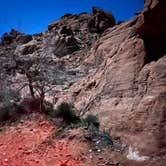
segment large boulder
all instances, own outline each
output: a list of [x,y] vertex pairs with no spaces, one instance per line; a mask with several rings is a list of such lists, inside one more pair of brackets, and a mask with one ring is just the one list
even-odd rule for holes
[[111,12],[107,11],[105,11],[97,7],[93,7],[92,11],[93,10],[92,18],[89,21],[88,27],[90,32],[92,32],[101,33],[105,31],[103,30],[107,30],[106,29],[115,25],[115,19]]
[[33,39],[32,36],[33,35],[19,35],[16,40],[17,42],[21,44],[25,44],[29,42]]
[[34,40],[31,41],[25,44],[17,46],[16,50],[15,51],[15,55],[23,55],[32,54],[38,49],[37,46],[37,42]]

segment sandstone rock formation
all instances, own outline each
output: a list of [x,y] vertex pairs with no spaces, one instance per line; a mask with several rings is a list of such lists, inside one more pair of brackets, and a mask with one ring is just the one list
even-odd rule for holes
[[[128,21],[115,25],[115,21],[112,22],[112,15],[95,7],[92,14],[86,13],[82,13],[78,15],[67,14],[60,19],[50,24],[47,31],[32,36],[32,41],[21,43],[13,42],[13,37],[6,37],[6,33],[0,48],[0,71],[0,90],[8,89],[16,89],[23,85],[26,81],[23,73],[18,72],[18,65],[26,66],[28,71],[35,68],[36,62],[40,65],[40,70],[45,73],[47,85],[53,87],[51,92],[47,93],[47,97],[56,99],[55,106],[62,101],[68,101],[73,103],[83,116],[90,113],[95,114],[99,117],[101,124],[103,128],[111,128],[113,135],[120,137],[122,141],[127,147],[124,156],[130,156],[134,153],[132,149],[136,149],[142,157],[140,163],[146,165],[156,165],[161,166],[165,163],[166,151],[166,69],[166,52],[165,45],[166,35],[165,10],[166,4],[164,0],[145,0],[144,10],[132,19]],[[20,92],[22,97],[28,95],[25,90]],[[29,50],[32,42],[37,49]],[[141,158],[128,157],[136,160]],[[28,47],[28,51],[22,51]]]
[[54,22],[49,25],[48,28],[49,30],[56,29],[60,26],[66,25],[65,26],[71,27],[71,30],[75,32],[80,32],[78,31],[84,32],[84,33],[88,31],[91,32],[101,33],[102,32],[108,28],[114,26],[115,24],[115,19],[111,12],[107,11],[105,11],[97,7],[93,7],[92,9],[92,13],[85,13],[85,12],[78,15],[77,14],[73,15],[71,14],[67,14],[61,18],[61,19]]
[[12,29],[10,33],[8,34],[9,33],[5,33],[3,34],[1,40],[2,38],[2,42],[0,43],[5,44],[10,44],[14,42],[14,41],[18,42],[16,43],[25,44],[32,40],[32,36],[30,35],[26,35],[19,32],[13,29]]

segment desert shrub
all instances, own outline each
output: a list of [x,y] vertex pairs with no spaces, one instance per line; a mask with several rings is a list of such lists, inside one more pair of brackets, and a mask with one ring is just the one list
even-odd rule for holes
[[53,107],[53,104],[49,102],[45,101],[44,104],[44,113],[49,116],[52,117],[56,116],[55,115],[55,111]]
[[87,128],[87,130],[85,134],[85,138],[91,142],[92,150],[97,151],[99,151],[103,149],[104,148],[108,147],[110,144],[112,147],[113,143],[113,142],[112,138],[110,134],[110,130],[104,130],[100,129],[100,123],[98,117],[94,115],[90,114],[84,119],[83,118],[83,123]]
[[27,114],[35,112],[42,112],[44,109],[42,104],[41,106],[41,99],[39,98],[24,98],[19,104],[19,110],[18,110],[20,114]]
[[57,117],[61,117],[65,123],[72,124],[70,123],[75,123],[81,120],[80,119],[77,115],[76,116],[75,109],[72,104],[71,104],[64,102],[62,103],[57,107],[56,111],[56,115]]
[[3,108],[1,108],[0,111],[0,122],[2,122],[8,120],[9,115],[8,114],[8,110],[7,110]]
[[86,127],[89,127],[87,129],[87,133],[85,134],[85,138],[90,141],[94,141],[92,140],[96,139],[96,137],[97,137],[99,133],[99,129],[97,128],[92,124],[91,125]]
[[0,90],[0,102],[5,103],[5,105],[9,105],[6,103],[9,103],[16,102],[20,100],[20,96],[19,92],[13,91],[15,90],[8,89],[6,90]]
[[6,103],[8,104],[4,104],[0,109],[0,122],[4,122],[8,120],[13,121],[17,120],[19,117],[19,113],[18,115],[17,108],[18,108],[16,104],[14,103]]
[[100,126],[99,120],[97,116],[90,114],[88,115],[87,116],[84,120],[83,120],[86,126],[88,127],[92,125],[97,128],[101,127]]
[[1,90],[0,93],[0,122],[3,122],[8,120],[12,120],[12,121],[17,119],[18,114],[17,109],[18,107],[16,103],[20,100],[20,98],[19,93],[14,91],[10,89],[6,89],[8,90]]

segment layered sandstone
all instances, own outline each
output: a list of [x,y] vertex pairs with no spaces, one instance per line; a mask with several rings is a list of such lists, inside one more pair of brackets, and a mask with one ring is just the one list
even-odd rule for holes
[[[5,89],[4,85],[8,85],[11,89],[22,86],[25,80],[23,73],[18,72],[17,65],[25,65],[29,69],[33,69],[36,61],[42,65],[42,71],[46,72],[46,78],[48,85],[54,87],[47,95],[47,97],[56,99],[55,106],[64,101],[72,102],[79,111],[82,116],[91,113],[98,116],[103,128],[111,128],[112,134],[120,138],[127,147],[124,155],[131,159],[130,154],[134,150],[139,152],[140,156],[144,156],[140,160],[145,160],[146,165],[152,165],[156,160],[159,166],[164,163],[166,155],[166,74],[166,54],[165,43],[166,35],[165,10],[166,4],[164,0],[145,0],[144,10],[132,19],[114,26],[115,22],[111,22],[111,14],[94,8],[92,13],[83,13],[79,15],[73,15],[69,14],[50,24],[47,31],[40,34],[33,35],[31,41],[20,44],[14,39],[10,42],[2,43],[0,47],[1,53],[0,61],[3,65],[1,71],[1,89]],[[97,19],[99,14],[105,15],[101,20]],[[24,97],[29,94],[21,92]],[[11,58],[11,63],[7,60]],[[14,61],[12,58],[14,54]]]

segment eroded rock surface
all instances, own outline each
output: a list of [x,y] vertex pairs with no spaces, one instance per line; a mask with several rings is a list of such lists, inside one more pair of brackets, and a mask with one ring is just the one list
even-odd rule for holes
[[[165,0],[145,0],[144,10],[129,21],[123,22],[117,25],[111,24],[108,25],[103,22],[111,17],[109,13],[94,8],[93,13],[82,13],[78,15],[67,14],[60,19],[49,25],[48,30],[40,34],[32,35],[33,40],[23,45],[11,41],[0,45],[1,78],[0,83],[1,89],[10,88],[15,89],[21,87],[25,82],[24,73],[19,73],[17,67],[21,64],[29,70],[33,70],[37,61],[40,64],[41,68],[45,73],[48,86],[53,86],[52,91],[47,94],[48,97],[57,99],[55,105],[63,101],[72,102],[81,113],[83,115],[91,113],[95,114],[99,117],[102,127],[107,128],[111,128],[113,135],[120,137],[123,142],[127,145],[125,156],[138,154],[141,159],[145,158],[145,165],[153,165],[157,162],[159,166],[165,161],[166,153],[166,72],[166,58],[165,41],[166,37],[165,28]],[[32,52],[27,51],[26,54],[21,53],[23,48],[30,45],[35,40],[35,48]],[[98,12],[106,14],[98,21]],[[91,23],[96,30],[89,29]],[[28,94],[20,92],[25,96]],[[133,162],[128,161],[129,165]],[[142,161],[136,161],[143,164]]]

